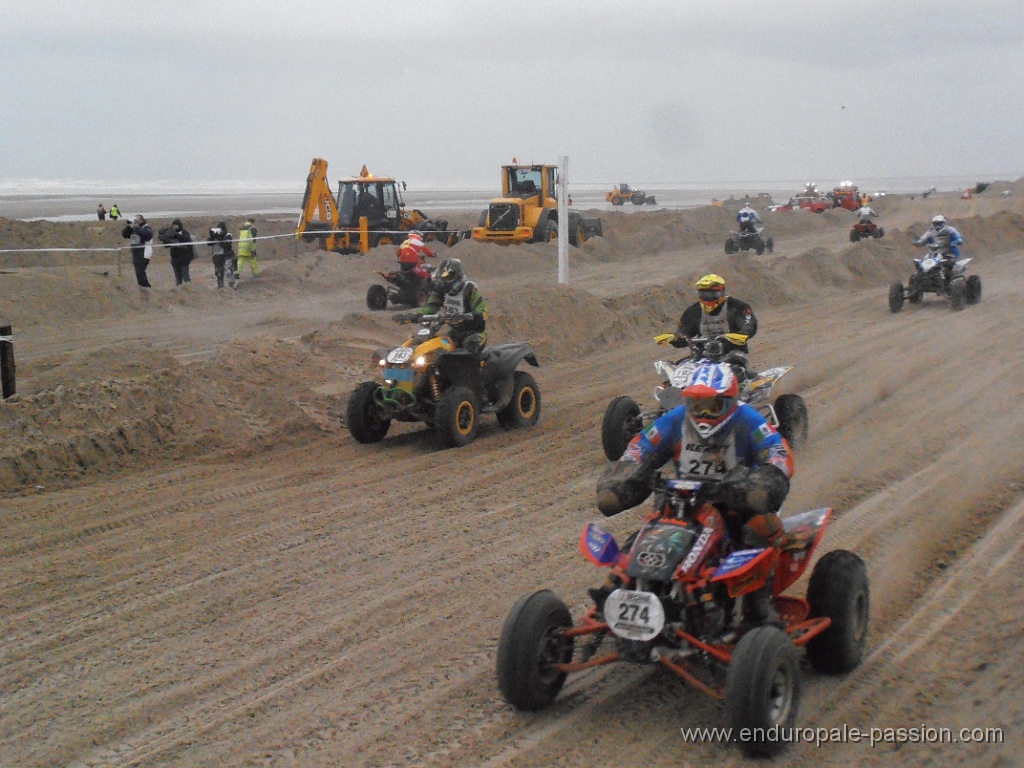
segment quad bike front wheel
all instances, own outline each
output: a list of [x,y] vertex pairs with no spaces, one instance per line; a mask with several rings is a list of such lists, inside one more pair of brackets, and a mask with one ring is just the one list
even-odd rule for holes
[[774,249],[774,241],[773,237],[768,237],[766,241],[766,248],[769,253],[773,253]]
[[387,290],[381,285],[373,284],[367,290],[366,299],[367,307],[371,310],[376,311],[385,310],[388,300]]
[[602,447],[607,458],[611,461],[616,461],[621,457],[630,441],[640,430],[642,426],[639,407],[633,399],[628,396],[622,395],[614,398],[607,407],[602,421]]
[[823,632],[809,641],[806,647],[808,659],[816,670],[833,674],[845,673],[857,667],[862,660],[867,637],[870,600],[868,576],[864,561],[857,554],[844,550],[834,550],[821,558],[815,566],[808,585],[807,598],[812,618],[825,616],[831,619],[831,625]]
[[537,424],[541,410],[541,397],[539,388],[533,376],[526,372],[517,370],[513,372],[513,395],[507,406],[496,414],[500,425],[508,429],[531,428]]
[[478,432],[480,409],[479,400],[470,388],[462,386],[453,386],[443,394],[437,404],[435,411],[434,427],[442,447],[463,447],[474,440]]
[[903,286],[901,282],[897,281],[890,285],[888,296],[888,301],[889,307],[892,313],[896,313],[900,312],[903,306],[905,294]]
[[555,664],[571,662],[573,652],[573,639],[564,637],[563,630],[572,627],[571,615],[564,602],[547,589],[522,597],[512,609],[503,625],[497,650],[496,668],[499,689],[504,699],[516,709],[528,711],[540,710],[552,702],[564,684],[567,674],[554,668]]
[[750,756],[773,756],[786,747],[783,737],[792,733],[798,712],[801,693],[801,682],[798,655],[795,647],[787,634],[774,626],[761,626],[745,634],[736,646],[727,670],[725,704],[727,717],[735,740],[739,740],[743,731],[753,737],[739,742],[741,749]]
[[809,418],[806,403],[800,395],[792,394],[783,394],[778,397],[773,405],[779,424],[778,428],[779,432],[787,441],[794,451],[804,446],[808,440],[809,424]]
[[730,238],[725,241],[724,247],[725,253],[730,255],[736,253],[738,250],[738,246],[736,242],[733,238]]
[[374,394],[380,386],[377,382],[369,381],[360,384],[351,394],[347,404],[346,413],[346,424],[353,438],[363,444],[378,442],[384,438],[390,428],[391,420],[374,399]]
[[851,230],[849,236],[850,242],[855,243],[859,242],[861,238],[860,233],[856,230]]

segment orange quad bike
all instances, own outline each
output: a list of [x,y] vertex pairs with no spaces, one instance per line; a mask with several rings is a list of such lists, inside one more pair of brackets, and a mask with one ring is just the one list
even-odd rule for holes
[[[501,694],[516,710],[540,711],[554,700],[569,674],[617,661],[663,666],[703,693],[723,701],[733,740],[749,755],[776,755],[792,740],[801,697],[801,652],[816,670],[830,674],[848,673],[862,662],[868,629],[869,585],[865,564],[858,554],[834,549],[816,562],[804,598],[782,594],[802,576],[822,538],[833,510],[826,507],[784,518],[785,539],[780,548],[738,549],[731,544],[723,516],[714,503],[716,482],[658,479],[654,483],[655,506],[639,531],[620,549],[612,535],[593,523],[585,525],[578,543],[582,554],[595,566],[610,569],[616,589],[591,590],[592,606],[575,622],[564,602],[549,590],[536,591],[518,600],[504,623],[497,651],[496,671]],[[774,564],[773,602],[782,625],[747,626],[736,615],[742,598],[766,585]]]

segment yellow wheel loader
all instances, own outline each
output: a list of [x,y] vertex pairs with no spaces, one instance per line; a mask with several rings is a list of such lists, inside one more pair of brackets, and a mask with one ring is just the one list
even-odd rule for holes
[[[491,200],[488,208],[481,212],[478,226],[471,231],[473,241],[505,244],[556,241],[561,223],[555,194],[557,165],[528,165],[514,164],[502,166],[502,197]],[[589,238],[602,235],[601,219],[585,219],[577,211],[569,211],[564,222],[568,229],[569,244],[580,247]]]

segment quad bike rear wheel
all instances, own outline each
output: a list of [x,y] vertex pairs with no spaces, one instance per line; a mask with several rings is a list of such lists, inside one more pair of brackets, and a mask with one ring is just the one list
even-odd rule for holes
[[884,229],[881,227],[876,227],[873,233],[873,238],[879,239],[884,236]]
[[953,311],[960,311],[967,305],[967,291],[966,280],[962,277],[958,277],[951,280],[949,292]]
[[888,296],[888,301],[889,307],[892,313],[897,313],[901,311],[904,301],[904,289],[901,281],[895,281],[890,286]]
[[756,243],[755,248],[757,255],[763,255],[766,248],[766,244],[759,238]]
[[370,310],[377,311],[383,310],[387,307],[388,299],[387,289],[380,285],[374,284],[367,289],[366,300],[367,306]]
[[870,600],[868,576],[865,564],[859,556],[846,550],[834,550],[821,558],[815,566],[808,585],[807,598],[812,618],[825,616],[831,619],[831,625],[823,632],[809,641],[806,647],[808,659],[817,670],[833,674],[845,673],[857,667],[862,661],[868,630]]
[[735,740],[739,740],[742,731],[761,738],[751,738],[740,742],[741,749],[750,756],[772,756],[782,751],[787,743],[782,737],[792,733],[798,712],[801,694],[801,682],[798,655],[795,647],[787,634],[775,626],[761,626],[745,634],[736,646],[727,670],[725,702],[727,717]]
[[508,429],[531,428],[537,424],[541,410],[541,397],[539,388],[533,376],[526,371],[513,371],[513,395],[507,406],[496,414],[499,424]]
[[779,424],[779,432],[787,441],[794,451],[804,446],[807,442],[809,429],[809,418],[805,401],[800,395],[792,394],[783,394],[778,397],[773,405]]
[[435,409],[434,427],[442,447],[463,447],[474,440],[478,432],[480,409],[479,400],[470,388],[462,386],[453,386],[442,395]]
[[981,301],[982,293],[982,284],[980,276],[973,274],[966,277],[966,300],[967,304],[972,305],[976,304]]
[[384,438],[390,428],[391,420],[384,412],[374,399],[374,394],[379,387],[377,382],[370,381],[359,384],[350,396],[346,409],[346,423],[349,430],[354,439],[363,444],[378,442]]
[[633,399],[628,396],[622,395],[612,399],[606,409],[602,424],[602,447],[607,458],[611,461],[617,461],[625,451],[629,442],[640,430],[642,426],[639,407]]
[[516,709],[530,711],[541,710],[553,701],[565,682],[566,674],[555,669],[554,665],[571,661],[573,654],[573,639],[564,637],[561,631],[572,626],[571,615],[564,602],[547,589],[522,597],[511,610],[502,628],[497,650],[496,668],[499,689],[504,699]]

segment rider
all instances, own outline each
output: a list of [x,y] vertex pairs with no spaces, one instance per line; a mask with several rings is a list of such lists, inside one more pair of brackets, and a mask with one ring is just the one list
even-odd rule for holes
[[[597,506],[604,515],[611,516],[642,503],[651,492],[650,482],[660,468],[674,458],[679,479],[719,481],[712,491],[715,504],[724,516],[729,540],[733,548],[781,547],[785,533],[778,511],[787,496],[794,467],[786,441],[756,409],[737,400],[739,382],[728,364],[706,363],[696,367],[681,392],[684,403],[662,415],[631,441],[622,457],[606,468],[597,484]],[[744,623],[749,626],[780,621],[772,600],[775,559],[766,585],[744,598]],[[611,590],[620,585],[614,576],[602,587],[591,592],[600,607]]]
[[858,217],[859,223],[863,225],[870,225],[870,219],[879,216],[865,201],[859,209],[855,212]]
[[[707,274],[695,283],[699,300],[686,308],[681,316],[674,338],[670,343],[673,347],[680,348],[688,346],[690,337],[700,337],[715,339],[730,333],[742,334],[748,340],[756,334],[758,323],[751,306],[742,300],[726,295],[724,278],[716,274]],[[746,371],[748,347],[746,340],[740,345],[726,338],[722,340],[727,359],[737,364],[737,373],[750,377],[750,373]]]
[[443,314],[445,322],[450,326],[450,336],[454,344],[479,357],[486,341],[486,321],[488,316],[486,304],[475,283],[467,280],[460,259],[444,259],[432,275],[432,292],[424,306],[416,310],[394,314],[392,318],[395,323],[406,323],[413,322],[425,315]]
[[422,234],[414,229],[399,246],[397,254],[401,273],[414,293],[418,287],[419,278],[415,271],[418,266],[424,262],[426,258],[432,258],[437,254],[423,241]]
[[921,237],[914,241],[914,245],[925,245],[936,244],[942,256],[941,263],[945,286],[948,290],[951,279],[953,267],[960,255],[959,245],[963,243],[963,238],[960,232],[948,224],[944,216],[940,214],[933,217],[930,228]]
[[761,219],[754,208],[747,202],[743,208],[741,208],[736,217],[739,224],[739,229],[740,233],[756,233],[757,229],[756,224],[761,223]]

